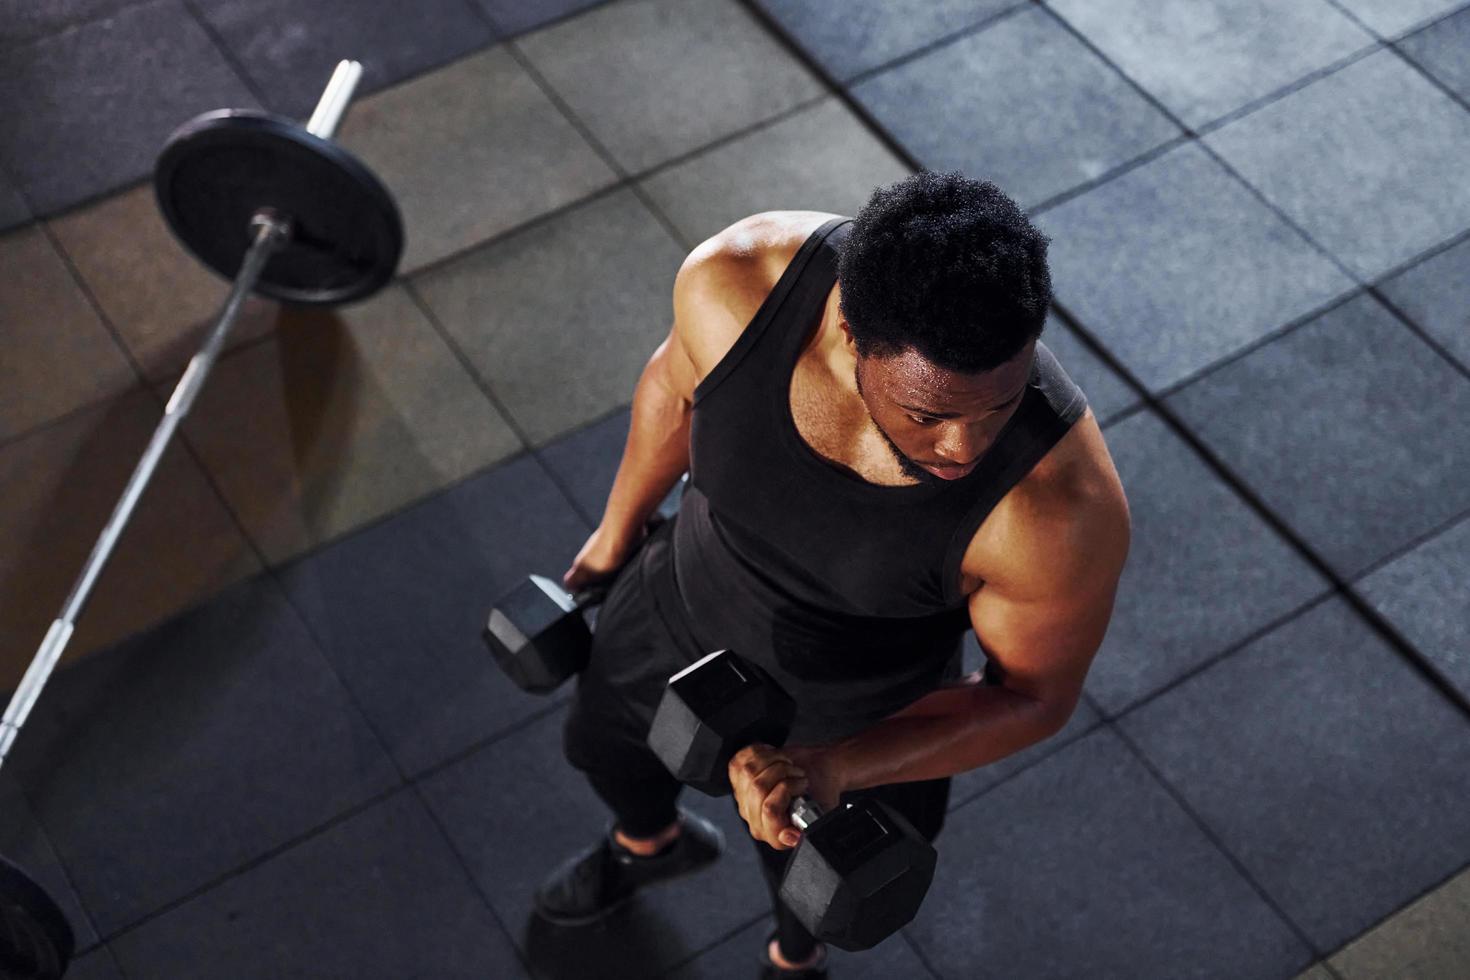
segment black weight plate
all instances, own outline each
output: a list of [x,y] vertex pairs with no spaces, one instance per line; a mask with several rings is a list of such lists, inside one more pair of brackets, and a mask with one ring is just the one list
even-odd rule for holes
[[175,235],[203,263],[230,280],[236,276],[251,240],[250,218],[259,210],[268,207],[292,221],[292,237],[268,260],[255,290],[282,301],[306,304],[336,304],[366,297],[386,284],[395,271],[403,249],[403,224],[397,205],[377,177],[351,153],[331,141],[314,136],[296,121],[248,110],[222,110],[197,117],[171,135],[155,166],[154,184],[159,206]]
[[0,976],[17,980],[49,980],[63,976],[74,950],[74,936],[64,914],[47,892],[19,867],[0,856]]

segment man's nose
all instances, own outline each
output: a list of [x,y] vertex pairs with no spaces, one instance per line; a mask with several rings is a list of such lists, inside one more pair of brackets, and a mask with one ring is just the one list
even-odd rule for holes
[[978,427],[955,424],[943,427],[935,447],[935,452],[939,457],[957,465],[964,465],[973,461],[980,453],[983,447],[983,434]]

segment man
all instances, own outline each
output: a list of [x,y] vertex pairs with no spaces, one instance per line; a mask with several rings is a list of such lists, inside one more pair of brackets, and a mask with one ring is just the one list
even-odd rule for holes
[[[566,753],[614,813],[608,838],[560,867],[536,894],[538,913],[563,925],[595,921],[644,886],[714,861],[723,845],[717,828],[674,805],[679,788],[644,744],[648,726],[668,676],[708,652],[729,647],[766,668],[795,699],[799,710],[789,747],[747,746],[730,763],[731,783],[774,895],[785,854],[801,837],[786,815],[792,796],[805,793],[829,808],[847,791],[882,798],[932,840],[942,823],[951,775],[996,761],[1056,733],[1071,715],[1108,622],[1129,542],[1129,513],[1119,480],[1087,402],[1039,340],[1051,297],[1045,238],[995,185],[926,171],[877,192],[853,222],[813,212],[771,212],[742,220],[691,252],[675,280],[673,329],[649,361],[634,393],[631,430],[603,519],[564,577],[570,590],[616,574],[566,728]],[[777,929],[762,954],[764,977],[826,977],[824,951],[776,901]],[[644,521],[683,472],[692,475],[677,518],[645,540]],[[972,626],[989,660],[983,677],[958,678],[958,642]]]

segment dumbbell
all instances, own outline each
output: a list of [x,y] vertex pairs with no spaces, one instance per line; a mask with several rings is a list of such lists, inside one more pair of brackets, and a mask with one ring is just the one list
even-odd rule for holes
[[607,588],[592,588],[571,596],[557,583],[543,576],[531,575],[495,602],[482,635],[487,646],[503,671],[521,689],[534,694],[549,694],[568,678],[584,669],[590,656],[592,635],[583,614],[587,608],[602,602]]
[[[804,833],[784,872],[779,892],[781,900],[818,940],[849,951],[870,949],[914,918],[933,879],[937,851],[899,814],[876,799],[861,799],[825,813],[813,802],[801,796],[793,802],[790,817]],[[795,715],[795,703],[766,672],[728,649],[712,653],[670,678],[652,723],[647,743],[675,777],[710,795],[729,794],[727,763],[740,748],[759,742],[780,746],[788,738]]]

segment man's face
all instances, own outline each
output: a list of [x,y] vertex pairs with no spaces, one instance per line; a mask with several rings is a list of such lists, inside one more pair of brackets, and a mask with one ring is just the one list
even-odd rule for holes
[[1033,341],[1014,358],[993,370],[968,375],[939,367],[912,350],[888,357],[857,357],[856,371],[858,390],[872,418],[905,474],[920,480],[954,480],[968,475],[1018,407],[1030,376],[1035,346]]

